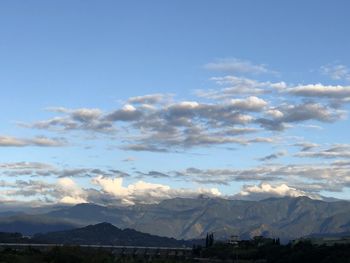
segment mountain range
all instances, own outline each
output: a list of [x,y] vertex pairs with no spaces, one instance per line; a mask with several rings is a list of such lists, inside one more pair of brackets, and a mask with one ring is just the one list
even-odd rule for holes
[[273,198],[257,201],[229,200],[225,199],[201,197],[196,199],[180,198],[165,200],[157,204],[141,205],[122,207],[101,206],[94,204],[81,204],[69,207],[65,207],[42,214],[32,215],[20,214],[0,217],[0,231],[13,232],[20,232],[27,235],[32,235],[39,232],[45,232],[66,230],[102,222],[108,222],[122,229],[129,228],[154,235],[182,239],[196,239],[205,237],[208,232],[214,232],[216,239],[225,239],[232,235],[237,235],[244,239],[259,235],[271,237],[279,237],[284,240],[288,240],[310,235],[335,234],[350,232],[350,201],[338,201],[330,202],[315,200],[305,197],[292,198],[288,197],[282,198]]

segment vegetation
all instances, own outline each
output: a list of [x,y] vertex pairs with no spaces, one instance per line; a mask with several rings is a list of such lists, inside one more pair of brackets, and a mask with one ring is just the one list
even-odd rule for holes
[[214,243],[214,234],[212,233],[208,234],[210,233],[207,233],[205,247],[206,245],[206,248],[212,247]]
[[56,247],[46,251],[42,251],[35,249],[31,248],[27,248],[23,250],[19,250],[7,249],[3,250],[0,254],[0,263],[66,263],[104,263],[115,262],[112,254],[106,251],[100,250],[90,250],[82,249],[78,247]]
[[116,255],[108,251],[100,249],[90,249],[68,246],[57,247],[44,251],[34,249],[29,247],[23,250],[5,249],[0,252],[0,263],[113,263],[140,263],[144,262],[165,263],[188,263],[193,261],[183,260],[179,258],[161,258],[153,257],[153,258],[145,256],[144,257],[128,255],[129,256]]
[[[120,263],[165,262],[173,263],[204,261],[212,260],[216,262],[237,262],[256,263],[260,262],[273,263],[317,263],[350,263],[350,244],[318,245],[306,239],[293,244],[281,245],[279,239],[268,238],[257,236],[250,240],[239,241],[230,239],[230,244],[218,241],[214,242],[214,233],[208,233],[203,246],[194,245],[191,255],[171,254],[166,251],[162,252],[156,251],[149,253],[136,250],[127,251],[115,251],[99,248],[91,248],[72,246],[43,247],[39,249],[18,246],[18,249],[12,249],[0,246],[0,263],[98,263],[104,263],[115,262]],[[127,229],[121,230],[107,223],[100,224],[70,231],[57,232],[30,239],[18,233],[0,233],[0,243],[25,243],[39,243],[36,241],[54,241],[61,244],[68,240],[71,245],[75,242],[98,244],[108,242],[121,244],[140,245],[146,245],[183,244],[181,243],[172,243],[172,239],[158,237]]]
[[[115,254],[110,251],[101,249],[89,249],[76,246],[70,246],[56,247],[45,250],[39,250],[28,247],[23,249],[17,250],[6,248],[0,251],[0,263],[113,263],[141,263],[145,262],[164,263],[184,263],[205,261],[205,259],[214,259],[215,262],[237,262],[256,263],[260,262],[273,263],[292,263],[296,262],[301,263],[350,263],[350,244],[327,246],[324,245],[320,246],[313,245],[309,242],[301,242],[295,245],[281,245],[275,240],[271,239],[263,240],[253,239],[255,240],[241,242],[239,246],[217,242],[209,247],[194,247],[192,258],[175,257],[142,255],[127,255]],[[201,260],[196,258],[203,258]]]
[[256,238],[252,240],[240,242],[239,246],[217,242],[212,247],[204,248],[195,247],[194,254],[199,257],[206,258],[213,258],[221,260],[228,260],[248,262],[286,263],[314,263],[350,263],[350,244],[346,244],[329,246],[324,245],[318,246],[306,241],[294,245],[290,244],[284,245],[280,245],[278,239],[272,239]]

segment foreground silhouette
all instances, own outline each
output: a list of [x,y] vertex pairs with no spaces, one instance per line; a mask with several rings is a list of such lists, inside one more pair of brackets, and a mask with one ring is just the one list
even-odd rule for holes
[[281,245],[275,241],[261,245],[255,242],[248,241],[236,246],[229,244],[219,242],[207,247],[195,247],[191,257],[172,257],[140,255],[117,255],[110,251],[102,249],[88,249],[76,246],[64,246],[41,250],[30,248],[16,250],[8,248],[3,248],[0,252],[0,263],[19,263],[23,262],[30,263],[101,263],[118,262],[122,263],[143,262],[204,262],[233,262],[260,263],[264,262],[269,263],[290,263],[294,262],[303,263],[350,263],[350,244],[338,244],[330,246],[323,245],[319,246],[306,241],[295,244]]

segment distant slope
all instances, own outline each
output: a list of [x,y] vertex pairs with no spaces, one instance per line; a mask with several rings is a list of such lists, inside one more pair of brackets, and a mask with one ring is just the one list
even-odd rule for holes
[[6,232],[11,233],[18,232],[24,235],[28,235],[30,236],[37,233],[43,233],[55,231],[66,230],[75,228],[81,225],[67,221],[68,220],[39,215],[28,215],[22,214],[20,215],[13,216],[2,218],[0,218],[0,232]]
[[114,245],[137,246],[168,247],[182,247],[189,243],[185,241],[181,241],[171,238],[157,236],[143,233],[130,229],[120,229],[108,223],[101,223],[94,225],[90,225],[86,227],[71,230],[42,234],[35,235],[32,240],[37,243],[73,244],[100,245]]

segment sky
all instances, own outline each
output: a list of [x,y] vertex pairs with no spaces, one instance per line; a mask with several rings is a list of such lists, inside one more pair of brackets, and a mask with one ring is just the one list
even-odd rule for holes
[[0,2],[0,204],[41,206],[55,204],[73,204],[89,202],[105,205],[129,205],[159,202],[167,198],[207,196],[233,199],[258,200],[270,197],[299,196],[328,200],[332,198],[350,199],[350,144],[349,140],[350,68],[349,0],[280,1],[276,0],[256,1],[247,0],[107,1],[16,1]]

